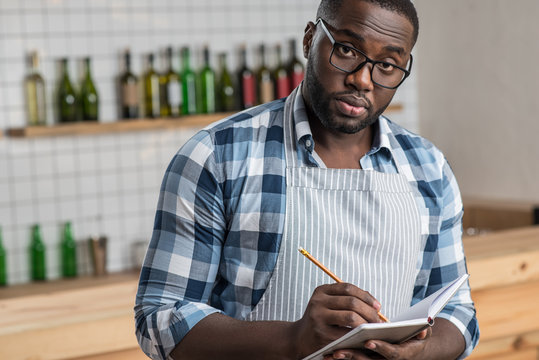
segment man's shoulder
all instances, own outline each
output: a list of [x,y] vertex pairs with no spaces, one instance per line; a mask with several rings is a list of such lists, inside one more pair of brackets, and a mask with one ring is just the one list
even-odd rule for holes
[[[191,157],[205,156],[199,161],[203,163],[210,155],[217,163],[232,164],[237,161],[245,161],[250,158],[263,159],[267,153],[278,154],[283,142],[283,126],[284,100],[283,99],[253,107],[237,113],[209,125],[193,136],[180,150],[181,154]],[[264,143],[264,146],[257,146]]]
[[413,132],[397,124],[386,118],[384,118],[390,131],[389,133],[391,146],[393,150],[401,150],[405,155],[407,159],[410,163],[415,163],[423,165],[427,163],[436,163],[440,164],[444,162],[445,158],[442,152],[429,140],[424,137]]
[[281,99],[253,107],[234,114],[207,126],[204,130],[214,136],[223,136],[228,133],[251,129],[268,128],[275,126],[282,127],[284,110],[285,99]]

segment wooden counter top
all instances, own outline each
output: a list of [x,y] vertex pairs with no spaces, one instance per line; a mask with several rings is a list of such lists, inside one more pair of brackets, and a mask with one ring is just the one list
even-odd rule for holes
[[539,280],[539,226],[528,227],[494,232],[484,235],[465,237],[463,241],[470,277],[471,288],[476,291],[488,288],[514,284],[530,281]]
[[[147,358],[138,348],[134,332],[133,306],[137,287],[138,273],[113,274],[102,278],[82,278],[16,286],[0,289],[0,359],[21,359],[44,360],[63,359],[94,360],[127,359],[134,360]],[[536,354],[535,350],[539,345],[539,312],[535,309],[539,296],[539,227],[530,227],[465,238],[463,242],[467,255],[473,297],[477,307],[481,333],[481,342],[471,358],[478,359],[510,359],[493,355],[500,353]]]
[[[16,286],[0,290],[0,359],[44,359],[73,359],[84,356],[135,349],[138,347],[134,332],[133,306],[137,287],[138,273],[112,275],[101,278],[81,278],[76,281],[62,280],[36,284]],[[139,350],[140,360],[147,357]],[[129,357],[134,360],[139,357]]]

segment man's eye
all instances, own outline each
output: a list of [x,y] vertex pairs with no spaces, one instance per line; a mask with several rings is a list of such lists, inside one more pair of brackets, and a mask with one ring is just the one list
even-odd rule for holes
[[377,63],[376,66],[378,69],[384,72],[391,72],[395,70],[395,66],[394,65],[389,63],[384,62],[382,63]]
[[345,45],[340,44],[337,49],[338,53],[340,56],[349,57],[353,57],[355,56],[355,52],[349,47]]

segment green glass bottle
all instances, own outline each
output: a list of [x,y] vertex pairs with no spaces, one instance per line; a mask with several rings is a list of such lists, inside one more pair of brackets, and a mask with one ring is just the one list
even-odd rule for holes
[[68,60],[64,57],[61,61],[62,75],[59,85],[57,94],[58,120],[59,123],[64,123],[75,122],[78,120],[77,99],[69,74],[68,65]]
[[139,117],[139,95],[138,80],[131,70],[131,55],[128,49],[124,54],[124,64],[125,68],[120,78],[121,115],[122,119],[134,119]]
[[266,65],[266,55],[265,46],[263,43],[259,48],[259,52],[260,66],[256,73],[256,78],[258,86],[258,104],[261,104],[269,102],[275,99],[275,91],[274,84],[271,71],[269,69]]
[[28,125],[34,126],[39,125],[46,125],[46,110],[45,87],[44,80],[39,71],[39,60],[38,53],[35,51],[30,54],[30,64],[31,68],[30,73],[26,76],[25,81],[26,102],[27,106]]
[[89,57],[86,57],[84,60],[85,74],[82,83],[80,91],[80,100],[81,104],[82,116],[83,121],[97,121],[99,117],[99,97],[92,77],[91,68],[91,61]]
[[210,64],[210,56],[209,49],[206,45],[203,50],[204,64],[198,76],[199,85],[197,88],[199,91],[199,99],[197,100],[198,108],[198,113],[205,113],[203,114],[215,113],[216,109],[216,94],[215,73]]
[[66,222],[64,225],[63,234],[61,242],[62,266],[62,275],[65,277],[75,277],[77,274],[77,265],[76,244],[72,232],[71,222]]
[[6,252],[4,246],[3,247],[2,230],[0,226],[0,286],[6,286],[7,284],[7,271]]
[[196,74],[192,69],[190,63],[190,51],[188,47],[184,47],[181,51],[182,57],[182,71],[181,75],[182,83],[182,93],[183,99],[182,110],[182,114],[188,115],[197,113],[197,102],[196,79]]
[[227,57],[226,53],[220,53],[219,56],[219,67],[220,69],[216,92],[217,92],[217,99],[218,107],[217,107],[219,111],[228,112],[232,111],[237,110],[237,100],[236,89],[233,82],[232,77],[228,69],[227,64]]
[[150,118],[156,118],[160,117],[160,105],[159,82],[159,76],[156,72],[154,68],[154,55],[149,53],[147,60],[147,70],[144,76],[144,95],[145,117]]
[[285,97],[289,95],[291,91],[290,86],[290,81],[288,75],[287,69],[283,64],[281,56],[281,45],[277,43],[276,47],[277,65],[274,71],[273,75],[275,83],[275,97],[278,99]]
[[179,74],[174,71],[173,66],[173,51],[170,46],[166,51],[166,65],[167,71],[160,76],[160,113],[162,117],[178,117],[181,113],[182,102],[181,83]]
[[30,248],[31,272],[31,279],[37,281],[41,281],[46,279],[46,250],[45,245],[42,240],[41,233],[39,224],[32,227],[31,243]]

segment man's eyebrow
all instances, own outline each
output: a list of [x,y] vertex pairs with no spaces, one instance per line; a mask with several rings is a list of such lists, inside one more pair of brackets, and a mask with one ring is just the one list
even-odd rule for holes
[[395,52],[402,56],[404,56],[406,52],[404,48],[402,47],[390,45],[386,46],[383,48],[391,52]]
[[[333,30],[335,31],[357,39],[359,42],[363,43],[365,42],[365,38],[359,34],[347,29],[343,29],[339,30]],[[394,52],[399,54],[399,55],[403,56],[407,53],[403,47],[392,45],[388,45],[384,47],[384,49],[390,52]]]

